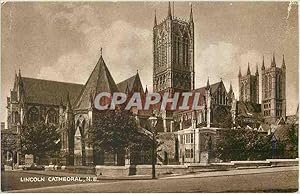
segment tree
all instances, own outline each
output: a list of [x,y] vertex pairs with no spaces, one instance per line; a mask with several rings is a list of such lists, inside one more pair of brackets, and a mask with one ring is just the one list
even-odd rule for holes
[[297,158],[298,156],[298,125],[296,124],[291,124],[290,127],[289,125],[287,130],[286,128],[288,135],[287,133],[287,137],[284,141],[286,145],[286,149],[285,147],[287,153],[284,155],[289,158]]
[[7,132],[2,132],[1,135],[1,144],[2,150],[6,150],[14,152],[16,152],[20,150],[20,139],[18,134],[17,133]]
[[151,149],[151,137],[143,133],[140,128],[139,128],[135,119],[129,111],[121,110],[114,111],[110,110],[106,110],[97,113],[96,119],[91,127],[88,132],[88,143],[93,146],[94,151],[99,152],[103,151],[117,154],[118,153],[122,153],[126,150],[134,150]]
[[[229,110],[228,112],[227,110],[227,112],[222,115],[226,115],[225,116],[221,116],[219,117],[217,122],[216,127],[227,128],[232,128],[234,126],[233,123],[232,115]],[[215,125],[213,124],[212,124],[213,126]]]
[[215,153],[217,157],[217,158],[221,159],[225,161],[236,160],[243,160],[247,159],[247,156],[245,152],[246,144],[245,138],[243,136],[245,131],[244,130],[230,129],[229,130],[225,130],[221,133],[219,138],[217,142]]
[[[14,161],[14,157],[17,152],[20,151],[20,139],[19,134],[12,132],[8,130],[3,130],[1,133],[1,150],[5,152],[10,152],[12,155],[12,161],[10,162],[17,162],[15,161]],[[2,162],[3,164],[5,161],[3,157]],[[13,164],[8,164],[11,165]]]
[[[260,160],[274,157],[273,154],[274,148],[272,144],[272,140],[273,134],[267,135],[262,134],[256,131],[247,129],[231,129],[223,132],[220,136],[218,142],[217,140],[216,153],[217,157],[225,161],[236,160]],[[276,155],[282,155],[284,147],[284,143],[278,140],[276,143]]]
[[21,148],[23,153],[28,154],[33,154],[34,156],[34,161],[40,164],[41,160],[42,159],[46,157],[44,156],[49,156],[51,157],[57,154],[60,149],[60,144],[58,143],[59,137],[59,133],[55,130],[57,129],[54,125],[50,124],[47,124],[43,122],[39,122],[31,126],[27,125],[23,126],[22,129],[20,136]]

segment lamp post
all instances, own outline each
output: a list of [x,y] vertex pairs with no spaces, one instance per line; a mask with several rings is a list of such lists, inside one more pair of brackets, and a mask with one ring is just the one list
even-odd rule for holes
[[153,116],[151,116],[150,118],[149,116],[149,120],[148,118],[151,127],[152,137],[152,179],[153,179],[157,178],[155,176],[155,172],[156,156],[156,144],[155,140],[156,142],[155,135],[156,137],[156,132],[155,128],[157,123],[157,117]]

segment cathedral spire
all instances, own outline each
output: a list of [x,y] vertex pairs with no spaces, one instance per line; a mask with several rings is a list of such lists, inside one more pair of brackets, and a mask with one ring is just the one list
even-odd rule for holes
[[251,75],[250,67],[249,66],[249,61],[248,64],[247,75]]
[[262,65],[261,69],[264,70],[265,70],[264,59],[264,55],[263,58]]
[[206,88],[207,90],[210,89],[209,77],[208,76],[207,84]]
[[170,2],[169,0],[168,11],[168,18],[171,19],[172,19],[171,6]]
[[275,54],[273,51],[273,58],[271,63],[271,67],[276,67]]
[[154,26],[158,25],[157,24],[156,14],[156,10],[155,9],[154,22]]
[[284,68],[286,68],[285,62],[284,53],[283,55],[282,68],[286,69]]
[[192,22],[193,22],[193,15],[192,4],[191,4],[190,17],[189,21]]

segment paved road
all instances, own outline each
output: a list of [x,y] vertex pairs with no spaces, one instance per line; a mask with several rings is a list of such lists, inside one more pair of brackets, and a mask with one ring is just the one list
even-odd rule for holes
[[139,180],[117,181],[94,183],[71,185],[23,190],[19,190],[19,192],[294,192],[298,190],[298,167],[296,168],[282,168],[275,172],[272,169],[268,170],[264,169],[259,173],[260,170],[248,170],[248,172],[254,172],[256,173],[245,174],[241,173],[236,175],[232,174],[229,175],[225,173],[214,176],[207,176],[202,177],[196,174],[195,176],[188,175],[175,178],[168,178],[153,180]]

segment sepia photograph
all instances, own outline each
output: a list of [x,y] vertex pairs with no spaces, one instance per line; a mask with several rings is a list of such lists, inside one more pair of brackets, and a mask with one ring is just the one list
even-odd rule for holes
[[211,193],[296,193],[299,187],[299,157],[298,152],[299,110],[299,26],[297,1],[92,1],[33,1],[29,2],[1,1],[1,191],[6,192],[37,193]]

